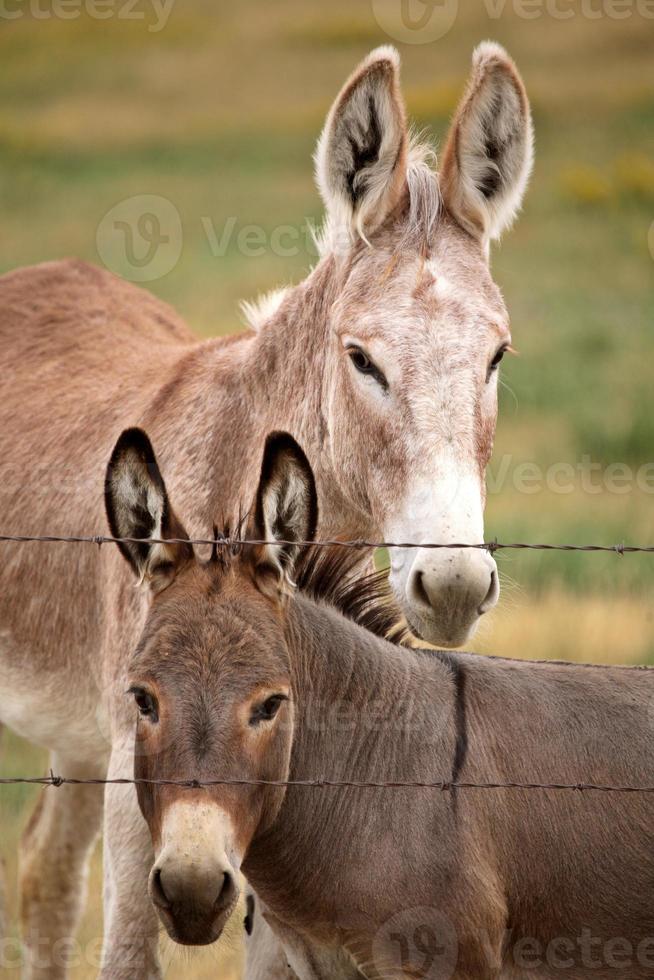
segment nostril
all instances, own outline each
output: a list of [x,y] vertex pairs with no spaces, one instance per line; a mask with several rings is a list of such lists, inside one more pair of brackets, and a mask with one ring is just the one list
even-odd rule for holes
[[423,572],[418,570],[414,575],[412,581],[412,593],[414,601],[431,608],[431,601],[425,586]]
[[226,908],[233,900],[236,894],[236,886],[232,875],[228,872],[223,872],[223,880],[220,892],[216,901],[216,906],[220,908]]
[[171,903],[166,894],[163,883],[161,869],[156,867],[151,878],[151,894],[153,902],[160,908],[167,909],[171,908]]
[[478,611],[481,616],[495,606],[499,595],[499,582],[497,572],[498,571],[494,570],[491,573],[490,585],[486,596],[480,606]]

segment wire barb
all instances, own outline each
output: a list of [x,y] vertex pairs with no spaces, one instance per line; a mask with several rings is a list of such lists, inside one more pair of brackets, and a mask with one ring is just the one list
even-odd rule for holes
[[447,792],[465,790],[588,792],[654,794],[654,785],[616,785],[587,782],[567,783],[563,782],[497,781],[464,781],[338,780],[323,777],[316,779],[272,780],[255,780],[235,778],[219,778],[207,780],[189,779],[125,778],[88,778],[62,777],[51,770],[47,776],[21,777],[0,777],[0,785],[24,784],[48,786],[77,785],[101,786],[112,785],[136,785],[175,786],[192,790],[221,786],[240,787],[264,786],[281,788],[294,787],[327,789],[331,788],[378,789],[431,789]]
[[57,776],[54,773],[52,769],[50,769],[50,779],[51,785],[57,788],[63,785],[64,781],[63,777]]
[[[183,780],[134,778],[92,779],[65,777],[55,774],[51,768],[48,776],[32,777],[0,777],[0,785],[26,784],[59,787],[63,785],[171,785],[194,790],[214,786],[256,786],[326,788],[360,788],[435,789],[445,792],[464,790],[500,790],[598,792],[654,794],[654,785],[612,785],[579,782],[575,783],[432,781],[369,781],[317,779],[277,780],[253,780],[229,778],[208,780],[188,779]],[[211,546],[213,556],[217,556],[219,548],[238,549],[244,545],[319,547],[338,547],[358,549],[475,549],[488,551],[491,555],[500,550],[536,550],[593,553],[615,553],[620,557],[633,553],[654,553],[654,546],[619,545],[586,545],[513,542],[501,543],[496,539],[483,543],[403,542],[377,542],[360,539],[293,542],[284,540],[269,541],[244,539],[230,535],[221,538],[214,527],[214,536],[210,539],[116,537],[107,535],[22,535],[0,534],[0,542],[29,543],[91,543],[101,547],[104,543],[155,544],[185,544]]]
[[531,550],[594,553],[614,553],[621,557],[626,554],[639,553],[654,554],[654,545],[627,545],[623,543],[611,545],[590,544],[586,545],[514,542],[501,543],[496,538],[490,541],[478,543],[462,542],[390,542],[359,539],[346,540],[332,539],[313,541],[291,541],[284,539],[273,540],[240,538],[236,535],[207,538],[152,538],[118,537],[106,535],[22,535],[0,534],[0,543],[28,543],[32,542],[47,543],[90,543],[100,546],[106,543],[125,544],[186,544],[202,546],[209,546],[213,549],[226,548],[234,553],[244,545],[253,545],[273,547],[337,547],[357,549],[425,549],[429,550],[448,549],[466,549],[485,550],[491,554],[501,550]]

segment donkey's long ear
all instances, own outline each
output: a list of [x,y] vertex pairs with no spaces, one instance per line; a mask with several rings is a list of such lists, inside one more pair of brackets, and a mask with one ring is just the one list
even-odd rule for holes
[[258,549],[255,563],[257,574],[264,582],[273,573],[276,585],[292,579],[295,561],[301,549],[300,542],[312,541],[316,533],[318,516],[317,495],[313,473],[304,452],[290,435],[278,432],[267,436],[255,506],[254,533],[257,538],[268,542],[283,541],[289,543],[265,545]]
[[[114,537],[127,538],[188,538],[187,534],[171,509],[166,489],[150,440],[141,429],[131,428],[123,432],[115,447],[106,471],[105,502],[109,526]],[[183,563],[193,558],[192,546],[188,544],[150,544],[138,542],[120,542],[119,548],[140,581],[147,580],[155,593],[168,586]]]
[[461,225],[487,245],[490,240],[496,239],[513,220],[520,208],[533,163],[533,129],[529,104],[523,83],[514,63],[502,47],[492,42],[485,42],[474,51],[473,68],[466,92],[454,118],[444,154],[441,176],[441,189],[445,206]]
[[406,181],[408,137],[405,110],[399,86],[399,55],[393,47],[383,46],[373,51],[358,67],[342,89],[331,109],[317,147],[315,158],[317,182],[331,222],[350,231],[354,229],[364,238],[383,222],[398,202]]

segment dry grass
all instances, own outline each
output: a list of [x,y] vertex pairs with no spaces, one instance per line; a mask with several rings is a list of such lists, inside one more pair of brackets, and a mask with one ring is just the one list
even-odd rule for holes
[[[292,258],[271,254],[246,259],[233,245],[223,257],[210,253],[201,219],[209,216],[219,233],[229,217],[271,228],[321,216],[309,159],[324,114],[339,84],[366,49],[388,40],[374,20],[371,6],[340,0],[308,9],[306,0],[253,0],[246,6],[212,0],[177,0],[167,29],[150,35],[139,22],[79,20],[39,22],[27,18],[4,23],[0,35],[0,270],[73,253],[98,262],[94,235],[103,216],[116,202],[137,194],[161,194],[174,203],[183,220],[185,249],[175,270],[150,286],[206,335],[238,330],[237,300],[302,276],[313,258],[305,249]],[[514,340],[522,355],[506,365],[502,410],[495,467],[504,455],[546,467],[588,452],[604,460],[627,459],[635,466],[652,459],[651,360],[652,259],[646,238],[654,216],[654,97],[651,68],[654,24],[640,19],[520,20],[508,2],[500,20],[489,19],[481,4],[462,4],[455,28],[437,44],[403,46],[403,76],[411,112],[441,141],[474,45],[488,35],[507,45],[523,70],[534,105],[538,138],[536,174],[522,219],[494,256],[495,271],[512,312]],[[522,657],[629,663],[654,661],[649,589],[654,582],[652,559],[509,554],[499,556],[505,587],[502,605],[481,629],[474,646],[480,652]],[[652,538],[652,493],[560,494],[546,487],[533,496],[518,490],[512,477],[488,497],[488,532],[501,538],[612,542]],[[215,949],[191,955],[163,944],[168,978],[237,980],[240,968],[240,922],[233,937]],[[0,793],[1,850],[6,859],[10,934],[16,935],[16,846],[36,793],[9,786]],[[80,936],[83,951],[93,954],[102,935],[100,849],[92,861],[88,906]],[[44,772],[46,756],[10,735],[0,750],[1,773]],[[96,970],[82,963],[72,972],[75,980],[90,980]],[[17,980],[18,968],[0,970],[0,976]]]
[[537,597],[525,595],[518,589],[509,585],[504,600],[481,627],[473,645],[477,652],[522,659],[555,659],[579,662],[641,664],[651,661],[654,645],[653,631],[654,613],[650,604],[638,597],[621,594],[606,594],[580,597],[563,588],[555,588]]

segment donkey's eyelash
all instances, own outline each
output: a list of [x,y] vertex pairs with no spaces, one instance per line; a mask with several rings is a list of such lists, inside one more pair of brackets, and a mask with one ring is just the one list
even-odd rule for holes
[[263,702],[255,706],[252,710],[249,722],[250,726],[256,726],[264,721],[272,721],[275,717],[281,705],[289,700],[288,696],[280,693],[269,697]]
[[356,370],[363,375],[368,375],[374,378],[386,394],[389,387],[388,382],[384,374],[377,366],[364,349],[354,344],[349,344],[345,349]]
[[137,685],[134,685],[128,689],[127,693],[133,696],[140,715],[149,719],[154,722],[158,721],[158,707],[156,698],[147,690]]
[[498,368],[503,358],[506,353],[516,353],[515,351],[509,343],[505,343],[497,350],[487,369],[486,383],[487,381],[487,384],[493,374]]

